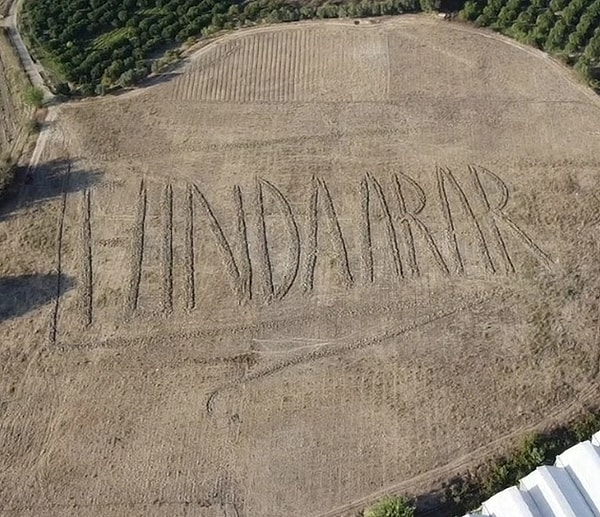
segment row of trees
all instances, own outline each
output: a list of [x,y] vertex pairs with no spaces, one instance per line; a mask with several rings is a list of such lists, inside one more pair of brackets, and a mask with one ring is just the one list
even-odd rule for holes
[[489,26],[518,40],[537,47],[562,58],[568,63],[574,66],[592,86],[599,88],[600,52],[600,0],[467,0],[461,13],[464,18],[481,26]]
[[[250,25],[260,21],[279,22],[316,18],[380,16],[438,8],[439,0],[353,0],[349,2],[303,5],[287,0],[26,0],[23,8],[22,27],[37,55],[51,71],[54,77],[85,95],[100,94],[111,88],[127,86],[136,83],[165,62],[161,57],[167,49],[179,46],[185,42],[223,30]],[[63,83],[61,92],[69,91]]]

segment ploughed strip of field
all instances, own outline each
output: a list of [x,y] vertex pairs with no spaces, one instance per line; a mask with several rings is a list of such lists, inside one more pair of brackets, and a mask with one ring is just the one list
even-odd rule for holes
[[0,303],[3,374],[0,379],[0,509],[22,515],[114,515],[293,516],[350,514],[384,489],[413,493],[507,445],[507,440],[595,401],[598,366],[598,122],[599,102],[563,69],[539,53],[492,35],[424,17],[404,17],[380,23],[310,23],[249,30],[216,40],[192,56],[178,71],[142,91],[60,107],[48,132],[33,186],[26,186],[21,210],[0,218],[0,237],[8,265]]

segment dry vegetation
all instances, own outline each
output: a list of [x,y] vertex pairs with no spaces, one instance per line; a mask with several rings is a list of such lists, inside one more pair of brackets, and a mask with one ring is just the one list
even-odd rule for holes
[[4,275],[12,278],[10,292],[21,308],[0,304],[1,365],[0,388],[0,507],[6,515],[139,515],[264,516],[351,515],[384,490],[412,493],[490,453],[531,428],[563,417],[597,396],[598,344],[598,100],[542,54],[489,34],[423,17],[405,17],[378,23],[310,23],[246,31],[218,40],[201,50],[171,79],[132,94],[63,106],[49,132],[34,185],[23,193],[23,210],[0,218]]
[[23,148],[28,130],[26,122],[31,111],[23,102],[23,94],[29,85],[27,78],[20,65],[18,57],[11,46],[7,35],[4,29],[0,27],[0,193],[9,181],[9,173],[10,165],[17,159]]
[[8,15],[10,7],[12,0],[0,0],[0,15],[4,16]]

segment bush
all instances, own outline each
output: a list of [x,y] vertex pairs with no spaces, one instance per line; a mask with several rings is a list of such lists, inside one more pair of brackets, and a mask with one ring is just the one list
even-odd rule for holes
[[364,517],[414,517],[415,513],[415,507],[407,498],[401,497],[388,497],[383,498],[383,499],[364,512]]
[[44,97],[44,93],[42,89],[38,87],[30,87],[25,91],[24,96],[24,102],[27,104],[36,108],[41,108],[43,104]]
[[71,90],[69,85],[70,84],[62,82],[64,83],[59,83],[56,85],[55,92],[57,95],[68,96],[71,94]]
[[130,69],[122,73],[120,77],[119,78],[118,83],[122,88],[128,87],[133,85],[135,81],[135,71]]
[[420,6],[423,11],[428,12],[435,10],[440,10],[441,0],[420,0]]
[[473,0],[468,0],[465,4],[463,9],[460,14],[461,18],[470,21],[474,22],[481,14],[482,10],[482,6],[477,2]]

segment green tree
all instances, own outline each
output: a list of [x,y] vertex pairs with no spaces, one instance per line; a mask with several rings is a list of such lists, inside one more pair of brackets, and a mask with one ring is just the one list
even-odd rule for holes
[[467,0],[460,14],[463,19],[474,22],[482,13],[485,3],[480,0]]
[[134,70],[130,69],[122,73],[120,77],[119,76],[118,84],[122,87],[128,87],[133,85],[135,81],[135,74]]
[[581,17],[575,29],[575,31],[571,33],[568,39],[568,43],[565,50],[569,54],[580,51],[585,46],[592,35],[595,28],[599,26],[600,18],[600,0],[596,0],[589,6]]

